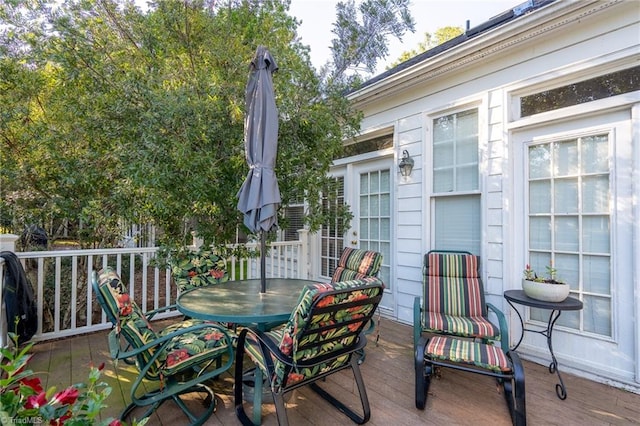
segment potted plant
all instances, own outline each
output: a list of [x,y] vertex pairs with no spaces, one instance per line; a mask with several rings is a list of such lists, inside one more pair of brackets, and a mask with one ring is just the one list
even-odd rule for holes
[[531,298],[538,300],[552,302],[562,302],[568,297],[570,290],[570,286],[557,278],[557,270],[551,265],[546,266],[547,273],[547,277],[539,277],[535,271],[527,264],[524,270],[524,274],[522,282],[522,287],[526,295]]

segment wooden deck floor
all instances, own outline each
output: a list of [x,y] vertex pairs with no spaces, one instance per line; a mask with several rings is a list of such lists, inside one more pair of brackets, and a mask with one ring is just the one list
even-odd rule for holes
[[[381,323],[379,346],[369,341],[366,362],[361,366],[372,410],[370,425],[511,425],[504,397],[498,391],[493,379],[477,375],[449,370],[443,371],[442,377],[432,382],[426,409],[422,412],[414,407],[414,381],[411,327],[383,319]],[[563,373],[563,378],[568,390],[568,399],[560,401],[555,394],[556,376],[548,373],[547,367],[525,361],[527,418],[529,425],[623,425],[640,424],[640,395],[635,394]],[[49,372],[40,376],[47,387],[55,386],[59,389],[86,380],[89,364],[106,363],[104,379],[112,385],[113,391],[107,402],[109,408],[103,412],[105,417],[116,417],[129,398],[128,387],[133,377],[129,366],[121,362],[116,369],[108,354],[106,332],[37,344],[31,366],[34,371]],[[287,406],[290,425],[334,425],[351,424],[348,419],[306,387],[295,391]],[[231,374],[227,374],[213,385],[217,393],[218,408],[206,425],[239,425],[234,413]],[[357,407],[358,400],[351,374],[348,370],[330,377],[323,386],[344,395],[350,405]],[[149,421],[149,425],[183,425],[185,421],[174,406],[167,404]],[[277,424],[272,404],[263,407],[263,424],[272,425]]]

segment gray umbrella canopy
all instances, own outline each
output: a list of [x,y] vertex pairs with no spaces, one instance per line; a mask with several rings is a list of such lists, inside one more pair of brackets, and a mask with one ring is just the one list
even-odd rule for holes
[[249,168],[249,172],[238,194],[238,202],[237,207],[244,215],[244,223],[251,232],[261,232],[262,248],[261,246],[262,278],[264,283],[264,240],[264,233],[273,229],[277,226],[277,210],[281,200],[277,179],[274,168],[277,154],[278,124],[278,113],[275,102],[272,78],[272,74],[277,70],[277,65],[268,50],[263,46],[259,46],[251,63],[249,78],[245,94],[246,105],[244,135],[245,143],[245,152]]

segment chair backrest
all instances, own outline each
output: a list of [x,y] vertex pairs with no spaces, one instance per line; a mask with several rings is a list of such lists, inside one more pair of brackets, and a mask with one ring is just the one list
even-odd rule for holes
[[479,272],[479,258],[471,253],[465,252],[441,251],[429,251],[424,257],[423,281],[424,293],[424,313],[434,312],[457,316],[470,317],[487,316],[483,287]]
[[382,254],[374,251],[350,248],[346,247],[343,251],[339,259],[338,264],[332,276],[332,282],[337,282],[349,280],[360,279],[371,276],[376,277],[381,267],[383,258]]
[[212,285],[227,281],[226,264],[225,260],[208,248],[203,248],[197,251],[189,251],[180,253],[169,260],[170,265],[173,278],[179,290],[182,291],[197,287]]
[[[122,336],[135,350],[158,338],[143,313],[138,306],[131,298],[124,283],[113,269],[107,267],[101,271],[93,273],[92,285],[96,297],[108,319],[114,325],[116,334]],[[153,348],[138,353],[137,360],[139,365],[147,365],[154,354]],[[162,360],[156,360],[155,364],[148,370],[147,378],[157,380]]]
[[[352,280],[333,283],[318,283],[305,286],[293,311],[282,333],[279,348],[283,354],[291,357],[294,363],[302,363],[291,371],[282,363],[276,362],[275,369],[279,385],[285,387],[299,382],[305,379],[332,371],[345,365],[351,359],[349,354],[358,343],[358,337],[373,315],[382,297],[384,286],[381,280],[375,277],[368,277],[361,280]],[[301,366],[306,363],[307,367]]]

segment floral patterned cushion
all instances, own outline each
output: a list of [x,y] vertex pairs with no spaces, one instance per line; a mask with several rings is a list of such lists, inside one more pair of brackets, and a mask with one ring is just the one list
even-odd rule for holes
[[228,280],[225,260],[209,249],[203,248],[195,252],[178,253],[171,261],[171,269],[174,280],[180,291],[182,291],[197,287],[206,286],[223,282]]
[[[368,284],[383,284],[378,278],[370,277],[360,280],[353,280],[334,283],[317,283],[306,286],[300,295],[297,306],[291,315],[285,327],[267,332],[267,336],[276,343],[283,354],[291,357],[295,363],[322,356],[352,344],[357,336],[349,333],[363,328],[362,322],[349,322],[350,320],[370,315],[377,305],[374,301],[358,306],[353,306],[327,313],[310,315],[312,306],[325,292],[354,288]],[[272,379],[272,385],[276,391],[296,384],[303,380],[316,376],[321,372],[331,371],[342,366],[349,361],[349,355],[343,355],[312,367],[288,369],[284,363],[275,361],[275,375]],[[324,298],[316,305],[316,309],[360,300],[371,299],[381,294],[383,286],[373,287],[339,293]],[[266,371],[265,364],[256,342],[247,335],[246,350],[259,367]],[[328,332],[321,327],[345,322],[344,327],[332,328]],[[327,340],[327,344],[318,344]]]
[[[179,330],[206,323],[208,326],[173,337],[156,359],[154,363],[147,373],[147,378],[156,380],[163,376],[170,376],[187,368],[214,357],[216,353],[222,354],[231,343],[227,335],[215,324],[193,319],[171,325],[156,333],[138,306],[130,297],[125,286],[116,272],[109,268],[99,271],[98,289],[104,301],[103,308],[116,327],[116,332],[124,337],[133,348],[138,348]],[[137,357],[139,368],[150,363],[156,349],[153,347],[146,351],[142,351]]]

